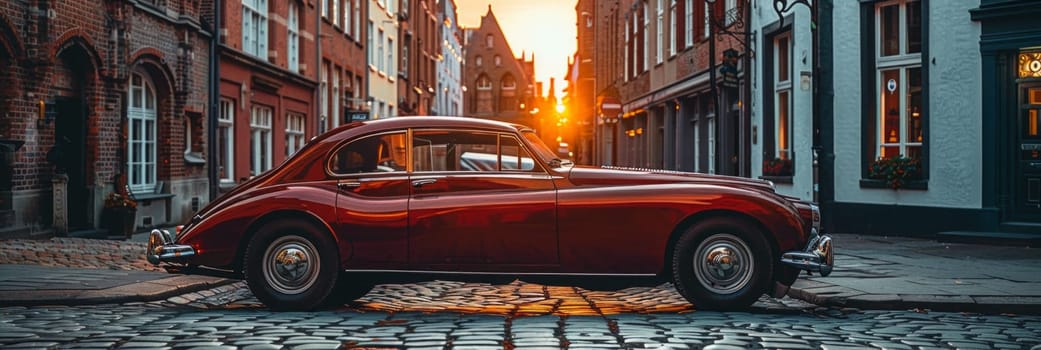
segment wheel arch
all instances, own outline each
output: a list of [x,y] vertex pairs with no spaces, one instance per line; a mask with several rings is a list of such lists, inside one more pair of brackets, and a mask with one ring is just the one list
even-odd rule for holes
[[[337,255],[341,252],[341,243],[337,236],[333,234],[332,228],[323,220],[316,215],[306,211],[287,209],[283,209],[265,214],[251,223],[244,232],[237,246],[235,257],[233,261],[234,271],[240,274],[243,272],[243,260],[250,241],[255,236],[259,229],[269,223],[281,220],[295,220],[305,222],[312,225],[337,243]],[[342,257],[338,256],[337,261],[342,261]]]

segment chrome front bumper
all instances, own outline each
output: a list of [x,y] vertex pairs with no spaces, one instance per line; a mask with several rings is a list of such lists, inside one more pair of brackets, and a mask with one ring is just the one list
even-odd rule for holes
[[191,246],[175,244],[174,239],[168,231],[164,230],[153,229],[150,234],[146,252],[146,257],[148,261],[154,265],[158,265],[162,262],[167,262],[180,261],[187,257],[195,256],[195,250]]
[[812,236],[806,247],[802,250],[789,251],[782,254],[781,262],[798,269],[813,272],[818,272],[822,277],[826,277],[832,272],[834,265],[834,252],[832,248],[832,238],[828,235],[823,235],[817,234],[816,229],[813,229]]

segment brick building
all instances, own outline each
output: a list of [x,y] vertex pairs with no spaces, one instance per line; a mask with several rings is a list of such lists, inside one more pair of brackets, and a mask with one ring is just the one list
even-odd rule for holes
[[466,30],[464,49],[465,61],[463,70],[464,100],[463,114],[469,116],[513,122],[533,126],[531,114],[527,112],[527,104],[532,96],[533,81],[533,64],[528,68],[525,57],[515,58],[490,5],[488,11],[482,18],[480,27]]
[[437,82],[437,65],[441,51],[441,10],[441,6],[430,0],[404,0],[400,5],[398,16],[400,23],[399,29],[401,61],[399,66],[397,83],[399,111],[399,115],[431,115],[432,107],[438,92],[435,90]]
[[205,159],[205,120],[210,29],[202,17],[204,3],[198,0],[108,1],[99,2],[10,0],[0,3],[0,68],[5,73],[0,76],[0,150],[0,236],[34,234],[41,232],[90,231],[100,227],[105,196],[127,188],[138,201],[136,223],[139,227],[182,221],[208,200]]

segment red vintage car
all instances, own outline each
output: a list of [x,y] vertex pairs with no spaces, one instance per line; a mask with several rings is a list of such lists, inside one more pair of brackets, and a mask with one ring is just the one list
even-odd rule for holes
[[166,265],[171,272],[220,274],[244,279],[257,298],[274,309],[307,310],[351,300],[367,293],[376,283],[438,273],[460,276],[519,277],[525,279],[591,277],[640,277],[673,282],[679,292],[699,309],[738,309],[750,305],[763,294],[783,295],[802,270],[828,275],[834,266],[830,236],[821,234],[818,206],[777,194],[769,181],[659,170],[575,166],[545,145],[532,129],[519,125],[464,117],[403,117],[349,124],[319,136],[278,167],[252,179],[210,203],[175,233],[152,230],[146,254],[150,263]]

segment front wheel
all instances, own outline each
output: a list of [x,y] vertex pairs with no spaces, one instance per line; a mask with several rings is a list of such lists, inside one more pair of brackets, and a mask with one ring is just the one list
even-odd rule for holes
[[756,301],[767,289],[772,278],[773,264],[772,254],[761,231],[752,225],[732,219],[717,218],[703,221],[694,225],[682,234],[674,247],[672,258],[673,281],[679,293],[699,309],[712,310],[733,310],[746,308]]
[[335,242],[326,234],[307,222],[286,221],[267,224],[250,240],[244,259],[244,274],[248,285],[255,296],[268,307],[278,310],[311,310],[323,305],[323,301],[329,296],[335,285],[338,275],[338,255]]

